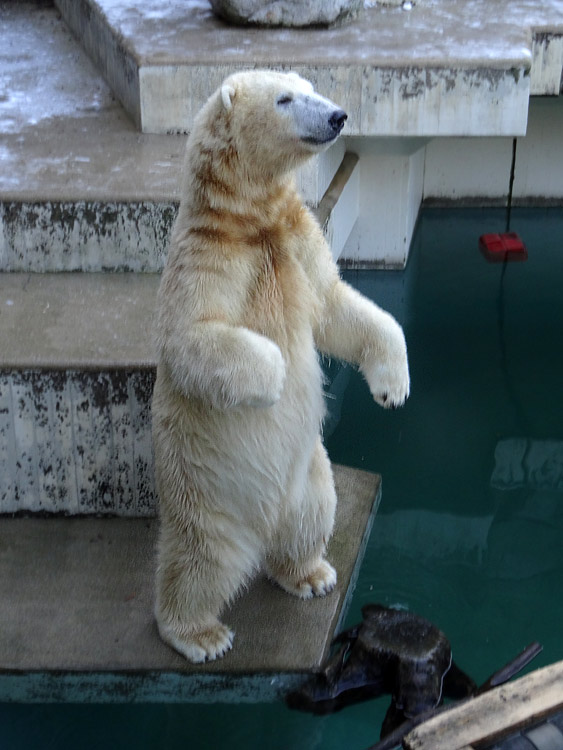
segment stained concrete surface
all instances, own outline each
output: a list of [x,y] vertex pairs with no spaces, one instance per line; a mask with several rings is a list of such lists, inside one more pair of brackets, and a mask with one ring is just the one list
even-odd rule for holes
[[158,701],[236,699],[251,700],[272,700],[307,673],[318,669],[345,613],[380,495],[379,476],[335,465],[334,470],[338,501],[335,531],[327,555],[338,571],[338,584],[331,596],[305,601],[292,597],[260,576],[222,617],[236,631],[234,648],[223,659],[203,665],[191,665],[159,639],[152,612],[156,522],[147,520],[51,519],[0,519],[0,700],[37,701],[67,700],[80,701]]
[[443,65],[453,68],[483,67],[492,63],[509,68],[531,58],[531,32],[536,29],[563,29],[563,5],[560,0],[469,0],[427,0],[409,12],[372,2],[355,21],[339,27],[326,29],[264,29],[232,26],[215,17],[207,0],[185,0],[163,3],[159,0],[142,0],[132,3],[127,0],[55,0],[59,8],[71,3],[77,12],[84,13],[80,6],[89,7],[92,14],[99,13],[121,36],[125,51],[134,53],[139,65],[227,64],[276,65],[283,61],[293,64],[326,66],[336,68],[343,64],[352,66],[366,62],[375,66],[404,68]]
[[151,404],[155,373],[153,369],[135,369],[122,368],[101,370],[33,369],[0,370],[0,513],[98,514],[131,517],[155,517],[157,512],[155,493],[151,424]]
[[178,203],[156,202],[92,201],[78,200],[65,202],[45,200],[36,202],[18,201],[0,202],[0,271],[45,273],[78,271],[91,272],[160,272],[163,268],[173,223],[177,215]]
[[155,516],[154,484],[150,411],[156,361],[153,351],[152,323],[159,277],[153,274],[13,274],[0,274],[0,514],[25,511],[59,513],[98,513],[128,516]]
[[89,369],[148,367],[156,364],[153,348],[152,328],[159,278],[156,274],[15,274],[0,274],[0,369]]
[[[560,81],[563,20],[563,0],[549,0],[540,4],[531,0],[431,0],[406,12],[399,8],[385,8],[371,2],[358,20],[336,29],[265,29],[233,27],[214,17],[206,0],[175,0],[163,6],[158,0],[143,0],[133,5],[126,0],[57,0],[57,5],[72,29],[97,63],[139,128],[148,133],[189,131],[194,116],[209,93],[228,74],[243,67],[289,67],[314,81],[318,89],[348,111],[347,133],[364,136],[401,135],[517,135],[525,133],[527,104],[532,84],[536,95],[551,84],[545,74],[546,66]],[[550,46],[557,54],[543,54]]]
[[82,199],[99,200],[178,200],[185,136],[172,137],[140,134],[98,71],[68,29],[55,8],[46,4],[5,2],[0,2],[0,133],[0,196],[1,200],[58,201]]
[[[56,9],[47,3],[11,3],[0,0],[0,136],[0,200],[6,202],[46,203],[86,201],[93,202],[170,204],[177,203],[180,197],[185,135],[157,135],[140,133],[82,47],[72,35]],[[298,184],[307,203],[317,205],[342,158],[344,147],[341,141],[328,152],[311,160],[298,172]],[[213,88],[205,88],[204,98],[211,95]],[[2,257],[2,237],[0,233],[0,261]]]

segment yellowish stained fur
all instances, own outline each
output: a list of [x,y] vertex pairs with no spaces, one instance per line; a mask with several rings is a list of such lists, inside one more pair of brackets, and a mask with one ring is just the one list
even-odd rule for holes
[[157,337],[159,360],[153,403],[153,430],[161,522],[158,556],[156,615],[162,637],[193,662],[216,658],[231,647],[233,635],[218,619],[222,609],[263,565],[284,589],[304,598],[328,593],[335,585],[336,573],[323,556],[332,531],[336,499],[330,464],[320,439],[324,405],[317,350],[359,364],[377,401],[385,405],[401,404],[408,395],[409,383],[405,341],[398,323],[341,281],[320,229],[296,192],[291,170],[312,152],[294,137],[289,119],[278,116],[273,105],[278,92],[302,85],[296,76],[256,72],[233,75],[224,89],[215,93],[200,112],[188,142],[182,200],[159,292]]

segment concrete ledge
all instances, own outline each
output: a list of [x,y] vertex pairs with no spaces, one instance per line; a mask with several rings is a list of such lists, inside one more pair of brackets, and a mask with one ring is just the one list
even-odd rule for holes
[[0,512],[100,513],[130,516],[155,516],[155,506],[150,415],[155,360],[152,350],[152,319],[159,276],[146,274],[0,274]]
[[[112,200],[36,201],[0,201],[0,271],[45,273],[82,271],[87,272],[127,272],[160,273],[164,265],[171,231],[178,209],[178,201],[130,201],[114,199],[122,193],[116,185]],[[322,226],[337,259],[340,254],[358,214],[358,170],[354,171],[358,158],[352,154],[345,156],[345,143],[343,138],[321,158],[316,158],[307,170],[302,170],[298,176],[306,195],[314,198],[316,207],[312,209]],[[79,287],[81,295],[91,288],[90,282],[66,276],[59,282],[51,280],[42,282],[53,287],[49,294],[56,294],[58,289]],[[11,283],[0,279],[0,287]]]
[[154,367],[156,362],[152,349],[152,325],[159,279],[157,274],[14,274],[0,274],[0,371],[33,369],[44,370],[110,370]]
[[519,135],[525,133],[527,104],[532,79],[534,93],[553,93],[555,82],[561,78],[561,37],[563,33],[563,3],[559,0],[534,3],[527,0],[504,0],[493,5],[482,0],[451,0],[418,5],[409,14],[398,8],[369,8],[358,20],[341,28],[326,30],[303,30],[235,28],[215,18],[207,4],[177,0],[164,6],[156,0],[146,0],[132,8],[126,0],[57,0],[57,7],[87,50],[141,130],[156,133],[189,131],[194,116],[208,96],[230,72],[246,67],[290,68],[313,80],[321,92],[337,101],[351,115],[346,128],[350,135],[434,136],[439,135]]
[[[108,211],[96,207],[96,203],[106,203],[120,211],[124,204],[134,204],[144,210],[152,205],[174,204],[179,200],[186,137],[139,134],[84,51],[79,46],[54,8],[44,4],[32,2],[7,6],[2,11],[3,30],[9,52],[4,56],[0,89],[0,132],[3,136],[0,151],[0,199],[7,203],[26,203],[35,214],[39,203],[61,204],[65,213],[69,204],[85,202],[87,211],[100,211],[103,229]],[[329,151],[314,157],[298,171],[297,182],[306,204],[317,206],[344,156],[344,144],[341,139]],[[49,214],[43,211],[44,226],[48,235]],[[53,218],[56,225],[61,217],[55,212]],[[3,245],[0,232],[0,258]],[[80,224],[80,211],[75,220]]]
[[156,513],[151,427],[151,402],[155,371],[148,369],[92,371],[63,370],[0,371],[0,513],[94,514],[133,517],[154,517]]
[[562,76],[563,62],[563,29],[553,32],[546,30],[536,29],[533,36],[533,59],[531,71],[531,95],[538,96],[556,96],[563,92],[563,80]]
[[344,618],[380,496],[380,477],[337,465],[334,469],[338,500],[335,532],[327,554],[338,570],[338,586],[330,596],[309,601],[297,600],[262,578],[257,579],[223,616],[236,632],[234,649],[224,659],[201,666],[193,666],[159,640],[152,613],[156,521],[114,519],[0,519],[0,701],[47,702],[267,701],[276,699],[308,673],[318,670],[327,653],[331,639]]
[[164,265],[170,234],[178,209],[178,202],[159,202],[83,201],[63,202],[46,200],[42,202],[13,201],[0,203],[0,271],[45,273],[50,272],[160,272]]

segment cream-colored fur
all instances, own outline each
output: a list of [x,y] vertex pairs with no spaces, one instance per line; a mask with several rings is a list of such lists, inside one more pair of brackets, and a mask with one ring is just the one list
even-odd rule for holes
[[323,556],[333,528],[336,499],[330,464],[320,438],[324,407],[318,351],[359,364],[376,401],[384,406],[401,405],[410,391],[405,341],[401,329],[393,318],[341,281],[320,229],[295,190],[292,169],[327,144],[304,140],[309,106],[336,107],[314,93],[309,83],[294,75],[259,71],[232,75],[201,110],[188,141],[182,199],[159,292],[158,341],[159,362],[153,402],[153,430],[161,522],[158,557],[156,616],[162,638],[195,663],[223,655],[232,645],[233,633],[217,620],[223,608],[262,566],[281,587],[303,598],[329,593],[336,583],[336,572]]

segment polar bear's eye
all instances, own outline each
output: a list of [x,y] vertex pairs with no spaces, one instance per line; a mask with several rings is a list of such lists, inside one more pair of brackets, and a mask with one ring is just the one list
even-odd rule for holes
[[288,94],[284,94],[280,96],[279,96],[277,100],[277,104],[281,106],[290,104],[293,100],[292,96]]

